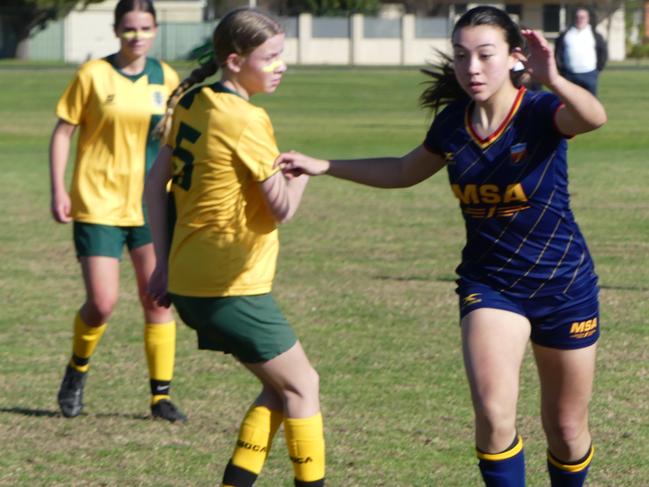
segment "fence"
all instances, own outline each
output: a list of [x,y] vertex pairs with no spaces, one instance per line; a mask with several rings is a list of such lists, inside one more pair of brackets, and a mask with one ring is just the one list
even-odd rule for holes
[[[286,33],[284,60],[290,64],[414,65],[423,64],[433,56],[433,49],[447,50],[450,21],[447,17],[422,18],[409,15],[394,19],[371,17],[355,14],[348,17],[314,17],[309,14],[303,14],[298,17],[288,17],[280,18]],[[80,22],[80,16],[51,23],[31,39],[29,48],[30,58],[37,60],[60,60],[70,62],[82,62],[90,58],[97,58],[116,51],[119,45],[112,30],[112,19],[86,14]],[[197,22],[161,22],[152,52],[153,56],[168,60],[186,59],[195,48],[209,41],[215,23]]]
[[[396,18],[381,18],[354,14],[348,17],[314,17],[309,14],[280,18],[286,32],[284,60],[290,64],[379,65],[422,65],[433,58],[435,49],[445,52],[450,50],[449,33],[454,20],[454,11],[451,7],[448,17],[419,17],[409,14]],[[36,34],[30,43],[31,59],[62,60],[68,62],[82,62],[90,58],[98,58],[116,51],[119,45],[112,29],[112,11],[74,12],[62,21],[49,24],[45,30]],[[168,60],[186,59],[193,49],[209,41],[215,23],[161,21],[159,27],[152,55]],[[624,12],[619,8],[599,26],[608,39],[609,55],[610,60],[620,60],[625,58],[624,31]],[[542,30],[547,4],[524,4],[523,14],[527,26]],[[552,40],[557,33],[546,32],[547,37]]]

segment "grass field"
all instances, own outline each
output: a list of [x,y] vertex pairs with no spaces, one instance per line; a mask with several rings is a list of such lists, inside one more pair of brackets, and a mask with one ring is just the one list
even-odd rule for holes
[[[453,279],[464,235],[459,212],[444,175],[440,175],[410,190],[379,191],[324,177],[311,182],[296,220],[281,229],[282,249],[275,293],[320,374],[326,430],[329,485],[350,487],[409,486],[461,487],[481,485],[473,451],[471,407],[461,357]],[[47,149],[55,102],[74,71],[68,67],[0,64],[0,187],[5,209],[0,219],[0,485],[187,486],[215,486],[228,459],[241,416],[258,391],[258,384],[229,357],[195,350],[195,338],[186,327],[179,327],[174,397],[191,419],[185,426],[148,421],[148,383],[142,343],[142,327],[131,270],[124,262],[119,305],[94,359],[87,386],[85,415],[71,421],[60,416],[54,399],[70,349],[71,321],[84,296],[71,242],[71,227],[54,224],[49,215]],[[591,487],[649,487],[649,395],[649,147],[649,71],[626,66],[606,70],[601,81],[601,97],[608,110],[609,123],[599,131],[570,141],[572,205],[594,256],[601,279],[602,335],[591,424],[597,450],[589,482]],[[416,107],[423,77],[414,69],[309,69],[291,69],[277,95],[257,100],[270,112],[281,148],[299,150],[325,157],[401,154],[422,141],[431,118]],[[538,379],[530,356],[523,366],[519,418],[528,461],[528,486],[549,485],[545,472],[544,441],[538,417]],[[262,487],[292,486],[292,472],[280,434],[258,485]]]

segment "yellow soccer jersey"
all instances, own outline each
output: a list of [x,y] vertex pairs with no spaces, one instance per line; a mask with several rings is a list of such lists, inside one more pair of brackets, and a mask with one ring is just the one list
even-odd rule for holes
[[135,76],[126,75],[119,71],[113,62],[113,55],[103,59],[91,61],[81,67],[57,104],[56,113],[58,117],[79,127],[76,159],[71,189],[72,216],[75,221],[118,226],[138,226],[143,224],[142,197],[145,173],[152,163],[158,149],[158,143],[151,138],[151,131],[164,112],[168,96],[178,84],[178,77],[175,71],[164,63],[148,57],[143,73]]
[[184,96],[175,111],[172,127],[167,143],[173,148],[173,179],[172,190],[176,206],[176,220],[169,260],[169,290],[173,293],[186,296],[207,297],[263,294],[270,291],[274,276],[279,244],[275,220],[266,203],[259,184],[278,171],[272,166],[279,153],[270,119],[264,110],[251,104],[219,83],[209,86],[199,87]]

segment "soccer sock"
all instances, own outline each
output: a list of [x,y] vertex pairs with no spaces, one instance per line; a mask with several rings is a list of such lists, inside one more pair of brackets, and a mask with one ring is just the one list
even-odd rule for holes
[[503,452],[494,454],[482,452],[477,448],[477,455],[479,459],[479,467],[486,487],[525,487],[525,466],[523,442],[522,437],[517,435],[511,446]]
[[319,487],[324,486],[325,466],[325,446],[323,422],[321,412],[309,418],[286,418],[284,422],[284,429],[287,446],[294,470],[296,487]]
[[282,412],[271,410],[264,406],[253,405],[246,414],[241,424],[239,434],[232,457],[226,468],[223,479],[223,485],[227,487],[251,487],[261,471],[272,446],[272,441],[284,418]]
[[172,321],[165,323],[146,323],[144,330],[144,342],[149,372],[151,392],[152,395],[151,402],[152,406],[163,399],[169,399],[171,381],[173,376],[174,363],[175,357],[176,333],[176,321]]
[[590,464],[594,455],[594,448],[592,444],[585,456],[575,462],[564,462],[553,455],[548,448],[547,455],[547,465],[552,487],[582,487],[587,476]]
[[86,324],[81,317],[78,311],[74,320],[73,352],[69,365],[78,371],[84,373],[88,372],[89,366],[89,360],[100,340],[106,328],[107,324],[103,324],[96,327],[92,327]]

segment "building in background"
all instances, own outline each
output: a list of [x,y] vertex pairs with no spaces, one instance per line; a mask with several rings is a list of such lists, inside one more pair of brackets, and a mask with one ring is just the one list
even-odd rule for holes
[[[285,59],[290,64],[391,65],[422,65],[434,56],[434,49],[450,50],[448,35],[457,16],[480,3],[454,3],[446,1],[417,0],[382,4],[376,16],[355,15],[332,17],[317,17],[307,14],[296,16],[279,16],[287,32]],[[30,43],[30,58],[58,60],[75,63],[102,56],[117,50],[118,42],[112,30],[112,16],[116,0],[108,0],[83,10],[77,9],[61,21],[50,23],[45,30],[36,34]],[[194,49],[209,40],[215,21],[209,19],[218,13],[208,0],[156,0],[159,30],[153,54],[168,60],[187,58]],[[521,25],[542,31],[548,39],[554,40],[569,21],[572,11],[579,3],[548,3],[541,0],[522,0],[518,3],[496,3],[518,19]],[[592,4],[591,8],[597,19],[596,29],[607,39],[610,60],[624,60],[626,50],[624,4],[622,0],[600,0]],[[256,5],[281,14],[283,0],[220,0],[219,5],[229,2],[227,8],[238,5]]]

